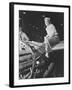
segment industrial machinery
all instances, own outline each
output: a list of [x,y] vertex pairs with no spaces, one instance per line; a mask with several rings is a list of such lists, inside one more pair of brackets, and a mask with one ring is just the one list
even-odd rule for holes
[[[19,79],[28,79],[41,78],[56,77],[57,76],[55,72],[56,69],[54,68],[55,66],[55,61],[54,63],[51,59],[50,61],[50,56],[47,58],[45,55],[45,51],[46,53],[45,48],[45,43],[41,43],[30,41],[26,41],[28,42],[21,42],[22,48],[23,49],[19,51]],[[49,46],[48,53],[51,55],[52,52],[59,51],[62,53],[63,53],[64,47],[64,43],[65,42],[61,41],[59,43],[55,45],[51,48]]]

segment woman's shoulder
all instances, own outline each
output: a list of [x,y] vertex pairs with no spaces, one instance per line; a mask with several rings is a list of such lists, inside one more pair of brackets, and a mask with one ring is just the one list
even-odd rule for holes
[[48,25],[51,27],[56,27],[52,24]]

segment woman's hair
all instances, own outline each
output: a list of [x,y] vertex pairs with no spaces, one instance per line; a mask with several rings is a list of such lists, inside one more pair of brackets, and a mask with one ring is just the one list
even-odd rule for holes
[[49,17],[45,17],[44,20],[50,21],[50,18]]

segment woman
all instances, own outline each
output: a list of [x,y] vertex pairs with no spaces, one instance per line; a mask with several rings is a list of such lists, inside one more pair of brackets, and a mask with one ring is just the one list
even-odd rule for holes
[[45,47],[46,53],[47,58],[48,57],[48,53],[49,49],[50,49],[56,44],[60,41],[59,40],[58,34],[54,25],[52,23],[51,25],[50,18],[46,17],[45,16],[44,21],[46,26],[46,30],[47,34],[44,38]]

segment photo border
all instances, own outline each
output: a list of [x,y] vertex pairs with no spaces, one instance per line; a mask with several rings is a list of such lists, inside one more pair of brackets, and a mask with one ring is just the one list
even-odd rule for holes
[[[70,6],[66,5],[59,5],[45,4],[40,4],[30,3],[26,3],[14,2],[10,2],[9,5],[9,86],[12,87],[23,87],[36,86],[40,86],[53,85],[59,85],[66,84],[70,84]],[[43,6],[47,7],[45,6],[49,7],[47,6],[52,7],[59,7],[68,8],[69,10],[69,34],[68,32],[69,38],[69,48],[68,46],[69,50],[69,78],[68,82],[57,83],[53,83],[49,84],[50,83],[46,84],[41,84],[27,85],[20,85],[14,86],[14,5],[26,5],[39,6]]]

